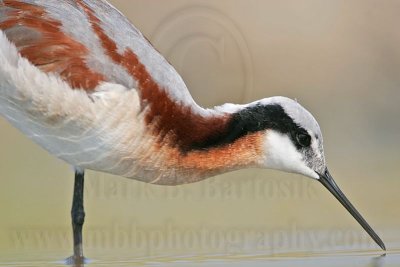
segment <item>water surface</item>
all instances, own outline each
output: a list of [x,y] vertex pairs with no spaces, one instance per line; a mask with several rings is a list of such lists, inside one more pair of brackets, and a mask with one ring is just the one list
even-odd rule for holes
[[[353,251],[347,252],[343,251],[339,251],[328,253],[289,253],[277,255],[238,255],[202,255],[143,257],[131,258],[124,254],[118,256],[118,252],[112,255],[99,253],[97,259],[90,259],[88,263],[83,266],[105,266],[125,267],[130,266],[183,266],[187,267],[208,266],[218,266],[222,267],[227,266],[245,266],[252,267],[250,266],[300,267],[306,266],[311,267],[330,266],[339,267],[343,266],[362,267],[388,267],[400,265],[400,250],[398,251],[393,251],[383,254],[378,251]],[[12,261],[0,263],[0,266],[28,267],[45,266],[67,266],[61,260],[57,260],[58,255],[49,255],[42,260],[26,261]]]

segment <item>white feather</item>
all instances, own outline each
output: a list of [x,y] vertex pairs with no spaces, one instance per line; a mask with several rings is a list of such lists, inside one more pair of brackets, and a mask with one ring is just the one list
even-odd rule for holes
[[265,151],[266,153],[264,162],[264,166],[267,168],[280,170],[288,172],[301,174],[311,178],[318,179],[319,177],[317,173],[308,167],[307,167],[305,163],[302,155],[296,148],[288,136],[277,132],[273,130],[269,130],[266,135],[265,146]]

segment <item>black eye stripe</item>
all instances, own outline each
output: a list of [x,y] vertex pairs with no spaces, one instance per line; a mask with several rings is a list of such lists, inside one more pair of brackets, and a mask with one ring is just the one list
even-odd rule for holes
[[240,138],[248,134],[269,129],[275,130],[283,134],[287,134],[298,149],[305,147],[299,144],[296,137],[296,133],[307,133],[307,131],[294,122],[292,118],[288,116],[282,107],[278,104],[263,105],[259,104],[239,111],[231,115],[230,121],[224,131],[211,135],[205,140],[199,143],[193,143],[189,149],[190,150],[202,150],[231,143]]

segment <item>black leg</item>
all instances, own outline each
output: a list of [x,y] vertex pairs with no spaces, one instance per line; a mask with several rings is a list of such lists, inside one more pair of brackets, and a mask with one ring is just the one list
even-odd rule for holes
[[68,259],[69,263],[75,264],[83,264],[84,262],[83,250],[82,239],[82,228],[84,223],[85,215],[83,203],[84,185],[84,172],[80,172],[76,171],[75,174],[75,182],[74,187],[73,200],[71,212],[73,232],[74,249],[74,253],[72,257]]

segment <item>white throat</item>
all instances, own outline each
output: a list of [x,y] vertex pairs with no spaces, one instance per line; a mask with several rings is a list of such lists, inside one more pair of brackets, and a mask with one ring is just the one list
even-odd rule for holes
[[278,132],[273,130],[269,130],[266,134],[265,145],[264,143],[265,154],[264,167],[304,175],[315,179],[319,178],[317,174],[307,166],[304,159],[302,155],[296,148],[288,136],[282,134]]

